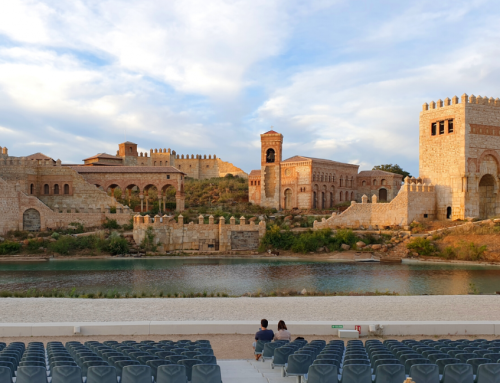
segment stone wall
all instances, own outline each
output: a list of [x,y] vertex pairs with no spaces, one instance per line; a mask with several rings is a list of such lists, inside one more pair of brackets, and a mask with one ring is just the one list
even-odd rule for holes
[[370,227],[401,226],[409,225],[414,220],[422,221],[435,219],[436,213],[436,195],[434,186],[414,183],[407,177],[398,195],[389,203],[377,203],[376,196],[372,197],[372,203],[368,203],[368,197],[363,195],[361,204],[352,201],[350,207],[342,213],[338,215],[334,214],[328,219],[323,219],[323,222],[314,222],[314,229],[347,227],[346,228]]
[[201,155],[186,155],[186,159],[183,155],[177,155],[175,162],[175,167],[185,173],[187,177],[198,179],[206,179],[223,177],[229,174],[247,179],[249,175],[241,169],[228,162],[223,161],[215,156],[211,156]]
[[[106,218],[115,219],[120,224],[127,224],[132,216],[128,208],[122,210],[118,209],[116,214],[109,213],[109,207],[100,209],[87,209],[83,211],[77,211],[75,208],[63,211],[59,209],[55,211],[51,209],[35,196],[28,195],[22,191],[22,187],[19,183],[12,185],[2,178],[0,178],[0,234],[4,234],[8,231],[13,230],[22,230],[33,229],[32,223],[34,215],[38,214],[40,218],[40,230],[64,228],[73,222],[77,222],[81,223],[86,227],[97,227],[102,225]],[[24,214],[26,211],[29,216],[29,221],[30,227],[24,227]]]
[[[266,225],[263,220],[258,224],[251,222],[247,224],[244,217],[241,217],[240,224],[236,224],[233,217],[227,225],[223,217],[215,224],[213,216],[209,217],[209,223],[205,225],[203,216],[200,216],[198,225],[192,222],[188,224],[184,224],[182,215],[179,216],[177,223],[172,217],[166,216],[161,217],[157,215],[153,218],[148,216],[143,216],[138,215],[134,217],[134,230],[133,234],[135,242],[139,245],[144,240],[148,226],[153,229],[155,236],[155,243],[163,246],[163,250],[168,251],[190,250],[209,251],[252,250],[256,250],[259,242],[266,232]],[[252,233],[257,233],[259,241],[255,242],[255,237],[252,241]],[[241,245],[246,243],[251,248],[243,249]],[[246,236],[246,242],[240,239]]]

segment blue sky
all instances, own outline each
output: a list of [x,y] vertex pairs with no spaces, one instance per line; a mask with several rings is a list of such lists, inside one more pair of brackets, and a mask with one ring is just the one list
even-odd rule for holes
[[441,1],[239,0],[135,0],[9,0],[0,3],[0,146],[8,146],[10,155],[23,156],[39,151],[65,162],[80,163],[82,159],[99,152],[116,153],[118,143],[128,140],[138,143],[140,150],[155,148],[172,148],[180,154],[214,154],[248,171],[260,167],[259,134],[272,128],[284,134],[284,158],[299,154],[359,164],[363,170],[382,163],[397,163],[414,175],[418,175],[418,118],[422,103],[465,93],[500,98],[500,9],[495,1]]

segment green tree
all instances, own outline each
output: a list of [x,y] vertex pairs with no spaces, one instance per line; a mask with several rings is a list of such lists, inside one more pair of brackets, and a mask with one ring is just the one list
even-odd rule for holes
[[403,179],[407,177],[407,176],[411,178],[412,177],[410,173],[406,171],[403,170],[399,165],[395,164],[394,165],[390,164],[384,164],[382,165],[374,166],[372,170],[380,170],[393,173],[399,174],[403,176]]

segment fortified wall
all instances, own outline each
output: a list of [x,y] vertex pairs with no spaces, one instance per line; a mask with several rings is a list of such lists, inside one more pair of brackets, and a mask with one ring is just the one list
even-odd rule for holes
[[155,235],[154,242],[158,245],[162,245],[164,251],[188,250],[211,251],[252,250],[257,250],[258,246],[266,231],[266,225],[265,221],[260,221],[258,225],[253,222],[247,223],[244,217],[240,217],[240,224],[236,224],[234,216],[231,218],[229,224],[226,224],[224,217],[220,218],[218,223],[214,223],[214,217],[210,215],[208,224],[204,224],[204,217],[200,215],[198,225],[192,222],[188,224],[184,224],[183,216],[179,215],[177,223],[171,216],[166,215],[162,217],[158,215],[154,217],[136,215],[134,218],[134,229],[133,236],[136,243],[141,244],[145,237],[147,229],[151,227]]
[[[100,163],[107,165],[144,166],[171,166],[180,170],[185,173],[187,177],[198,179],[208,179],[212,178],[223,177],[229,174],[247,179],[249,175],[241,169],[228,162],[222,160],[215,155],[211,155],[191,154],[192,155],[177,154],[174,150],[163,148],[150,149],[148,156],[148,152],[138,152],[136,143],[126,142],[119,145],[119,149],[115,157],[108,155],[100,155],[100,159],[96,156],[85,160],[86,165]],[[119,163],[115,162],[117,159]]]
[[351,201],[351,206],[339,215],[335,213],[328,219],[323,219],[323,222],[314,222],[314,229],[330,228],[334,229],[343,227],[348,228],[359,228],[360,226],[381,228],[387,226],[406,226],[415,220],[417,221],[432,220],[436,218],[436,193],[433,185],[428,185],[421,183],[416,179],[407,177],[397,196],[389,203],[378,203],[376,195],[372,196],[372,201],[368,204],[368,198],[365,194],[362,198],[362,204]]

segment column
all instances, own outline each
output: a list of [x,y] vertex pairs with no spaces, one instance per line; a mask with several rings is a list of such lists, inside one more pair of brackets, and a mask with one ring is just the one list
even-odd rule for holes
[[141,192],[139,196],[141,201],[141,212],[144,212],[144,204],[143,206],[144,200],[144,196],[142,192]]

